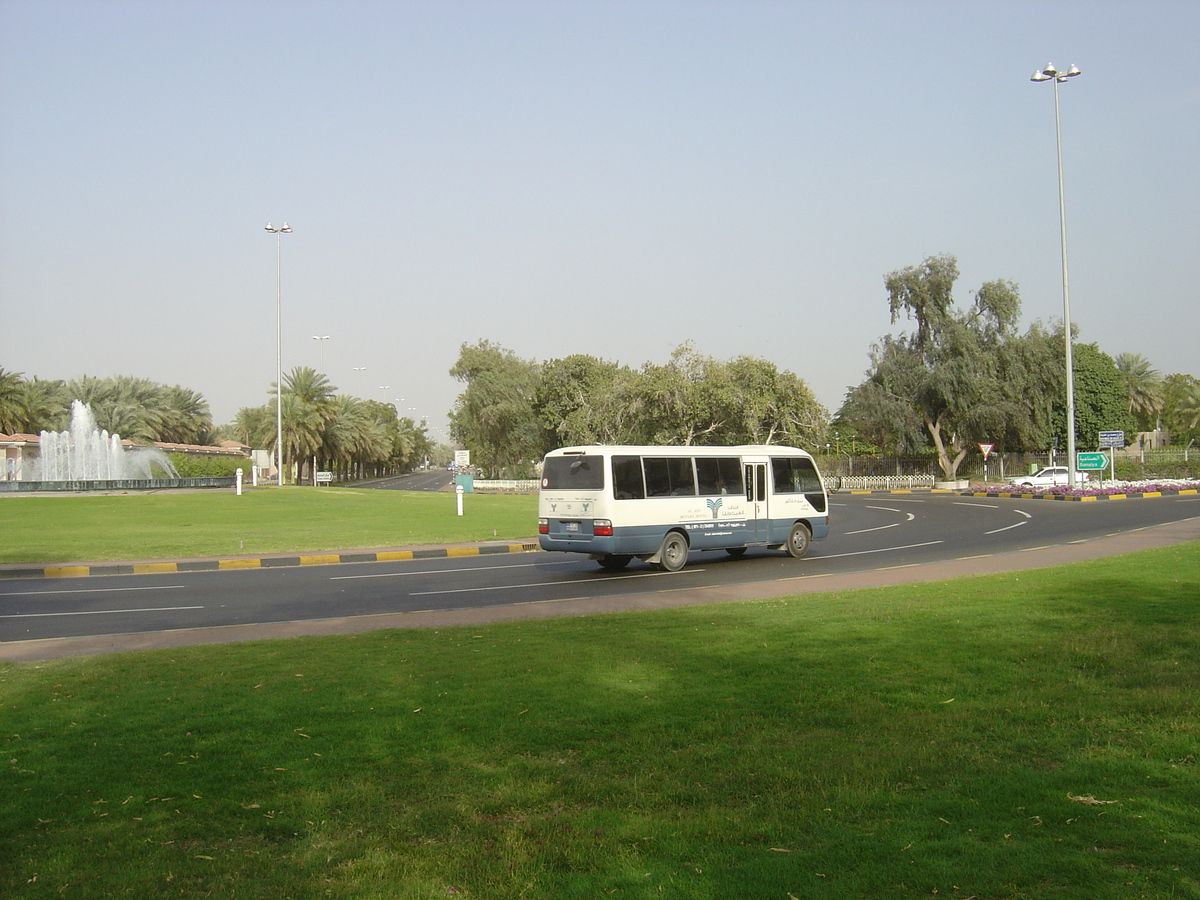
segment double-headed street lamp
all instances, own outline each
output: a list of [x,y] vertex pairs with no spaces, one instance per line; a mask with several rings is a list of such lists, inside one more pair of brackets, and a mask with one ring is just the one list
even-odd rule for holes
[[1073,361],[1066,234],[1061,135],[1059,112],[1058,84],[1082,73],[1074,64],[1065,72],[1059,72],[1052,63],[1034,73],[1030,80],[1036,82],[1051,81],[1054,85],[1056,135],[1059,193],[1061,247],[1066,367],[1067,430],[1069,485],[1074,488],[1076,481],[1076,463],[1075,406],[1073,375]]
[[322,369],[324,367],[324,342],[328,340],[330,336],[326,335],[315,335],[311,338],[319,343],[318,344],[321,349],[320,357]]
[[281,259],[280,236],[284,233],[291,233],[292,229],[285,221],[281,227],[275,227],[269,222],[265,230],[276,235],[277,288],[276,293],[276,352],[277,358],[276,407],[276,459],[278,484],[282,486],[283,482],[282,465],[283,461],[282,420],[281,406],[282,394],[281,339]]

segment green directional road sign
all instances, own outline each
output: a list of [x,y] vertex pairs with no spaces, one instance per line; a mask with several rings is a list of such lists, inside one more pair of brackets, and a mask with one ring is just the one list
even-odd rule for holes
[[1108,456],[1103,453],[1096,452],[1094,453],[1077,453],[1077,468],[1080,470],[1103,470],[1108,464]]

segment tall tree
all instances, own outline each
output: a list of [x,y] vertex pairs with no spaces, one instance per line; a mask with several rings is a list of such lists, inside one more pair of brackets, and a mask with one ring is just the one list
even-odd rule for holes
[[466,385],[450,414],[450,430],[455,440],[475,453],[477,462],[495,478],[503,469],[516,470],[522,462],[529,468],[540,452],[540,429],[532,406],[540,372],[536,363],[518,358],[515,353],[483,339],[475,345],[461,344],[459,358],[449,374]]
[[919,420],[945,479],[954,480],[961,462],[977,443],[1023,442],[1034,437],[1049,419],[1049,413],[1032,416],[1026,389],[1038,383],[1046,351],[1039,331],[1021,339],[1016,330],[1021,308],[1020,291],[1013,282],[999,280],[984,283],[973,296],[971,307],[961,310],[953,304],[953,288],[959,270],[954,256],[927,257],[921,265],[895,271],[884,277],[893,323],[903,312],[918,323],[910,334],[888,335],[872,349],[867,381],[851,391],[839,415],[860,433],[878,437],[899,450],[913,446]]
[[558,447],[573,445],[629,443],[634,441],[633,425],[640,413],[641,403],[629,390],[633,374],[626,366],[582,354],[577,354],[542,363],[533,403],[534,411],[543,432],[542,453]]
[[26,433],[37,434],[44,430],[64,430],[68,425],[70,399],[67,395],[66,384],[63,380],[42,380],[35,377],[30,381],[26,382],[24,404],[27,417],[23,428]]
[[889,453],[899,456],[917,453],[929,446],[929,438],[921,412],[913,400],[917,393],[921,371],[916,352],[907,339],[887,335],[872,346],[869,355],[871,364],[866,379],[848,392],[837,419],[850,425],[862,438]]
[[1164,427],[1170,432],[1172,444],[1188,445],[1189,440],[1200,439],[1200,433],[1196,432],[1200,424],[1200,380],[1193,376],[1179,373],[1173,373],[1165,378],[1163,384],[1163,402],[1162,417]]
[[11,434],[23,431],[28,418],[28,411],[25,404],[25,383],[21,373],[7,371],[0,366],[0,433]]
[[829,415],[803,380],[790,371],[779,371],[774,363],[755,357],[743,356],[730,361],[724,368],[725,382],[728,386],[731,408],[729,416],[730,426],[727,432],[729,443],[756,443],[810,446],[816,443],[828,423]]
[[976,443],[1004,430],[1009,419],[1022,413],[1021,398],[1000,378],[1006,364],[1014,362],[1006,347],[1015,339],[1020,307],[1018,286],[1003,280],[985,283],[974,295],[972,307],[962,312],[953,305],[953,287],[959,271],[954,256],[927,257],[920,266],[898,270],[885,277],[893,323],[903,311],[917,322],[914,333],[885,341],[872,356],[873,366],[868,378],[877,387],[862,389],[855,398],[860,408],[875,406],[900,426],[912,421],[899,408],[907,401],[920,416],[945,478],[954,480],[959,465]]
[[1194,430],[1200,427],[1200,384],[1194,380],[1191,384],[1186,386],[1176,410],[1180,416],[1180,422],[1187,430]]
[[[1136,431],[1136,423],[1128,408],[1124,383],[1112,357],[1100,350],[1095,343],[1074,345],[1074,370],[1077,444],[1081,448],[1098,448],[1100,431],[1117,430],[1129,433]],[[1065,411],[1060,407],[1056,410],[1058,446],[1065,446]]]
[[208,403],[200,393],[177,385],[163,389],[164,412],[162,424],[160,428],[158,440],[166,442],[188,444],[208,444],[213,432],[213,425]]
[[1162,408],[1163,398],[1163,380],[1161,375],[1143,355],[1131,353],[1121,353],[1116,356],[1114,361],[1128,398],[1128,411],[1137,418],[1139,425],[1146,426],[1140,430],[1151,430],[1156,423],[1156,419]]
[[937,335],[945,326],[953,306],[953,288],[959,274],[956,257],[948,254],[927,257],[919,266],[912,266],[889,273],[885,278],[892,324],[897,321],[902,311],[916,321],[916,329],[912,341],[919,362],[923,364],[926,351],[935,340]]

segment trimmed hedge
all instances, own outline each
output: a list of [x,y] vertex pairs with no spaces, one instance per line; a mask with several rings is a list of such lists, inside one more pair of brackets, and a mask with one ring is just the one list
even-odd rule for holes
[[244,477],[249,478],[253,463],[250,458],[213,457],[194,458],[180,452],[172,452],[167,455],[180,477],[191,478],[235,476],[238,468],[242,468]]

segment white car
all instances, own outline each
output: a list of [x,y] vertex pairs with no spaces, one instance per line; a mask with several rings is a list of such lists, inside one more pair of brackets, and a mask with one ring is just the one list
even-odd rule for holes
[[[1061,485],[1068,485],[1070,477],[1069,468],[1065,466],[1049,466],[1041,469],[1033,475],[1012,476],[1007,479],[1009,483],[1025,487],[1043,487]],[[1088,481],[1091,476],[1085,471],[1075,471],[1076,484],[1082,484]]]

